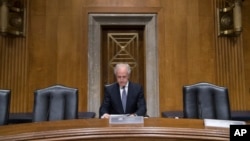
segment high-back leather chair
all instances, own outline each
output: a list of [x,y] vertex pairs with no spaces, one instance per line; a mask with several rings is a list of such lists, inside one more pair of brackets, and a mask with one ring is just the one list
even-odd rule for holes
[[46,121],[58,120],[75,119],[78,117],[78,89],[68,87],[60,85],[55,85],[50,87],[42,89],[36,90],[34,93],[34,101],[33,118],[33,122]]
[[205,82],[195,84],[191,85],[183,86],[183,96],[184,118],[191,118],[206,119],[204,118],[211,119],[221,119],[230,120],[231,118],[230,106],[228,92],[228,88],[214,85],[214,84],[207,83]]
[[11,92],[10,90],[5,90],[1,89],[0,92],[0,125],[4,125],[8,124],[9,110],[10,106]]

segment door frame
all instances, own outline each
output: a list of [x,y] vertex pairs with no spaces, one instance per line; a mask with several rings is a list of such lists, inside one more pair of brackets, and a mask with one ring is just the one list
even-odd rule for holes
[[146,70],[145,74],[146,74],[145,82],[146,88],[146,92],[147,114],[151,117],[160,117],[159,106],[159,83],[158,60],[157,34],[157,27],[157,15],[155,14],[89,14],[88,30],[88,111],[95,112],[99,118],[99,111],[101,94],[101,90],[103,90],[103,86],[101,86],[101,74],[100,72],[101,68],[100,60],[101,54],[100,49],[101,51],[101,25],[141,25],[145,26],[145,52],[146,54],[145,58]]

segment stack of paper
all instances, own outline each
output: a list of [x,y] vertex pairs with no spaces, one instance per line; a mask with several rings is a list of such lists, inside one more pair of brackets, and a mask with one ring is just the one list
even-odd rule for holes
[[245,121],[241,121],[227,120],[210,119],[209,119],[204,119],[204,125],[207,127],[216,127],[229,128],[231,124],[232,125],[245,125],[246,123]]

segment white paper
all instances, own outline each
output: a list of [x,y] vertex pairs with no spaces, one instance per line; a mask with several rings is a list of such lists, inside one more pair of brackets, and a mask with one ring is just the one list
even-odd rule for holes
[[229,128],[231,124],[232,125],[244,125],[247,123],[244,121],[240,121],[230,120],[226,120],[210,119],[204,119],[204,125],[207,127],[216,127]]

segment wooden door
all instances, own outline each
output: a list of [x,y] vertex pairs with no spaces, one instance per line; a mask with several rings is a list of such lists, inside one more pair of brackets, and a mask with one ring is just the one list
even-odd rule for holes
[[[130,81],[134,82],[139,83],[143,86],[145,92],[145,56],[144,33],[144,26],[129,26],[125,25],[127,26],[102,26],[102,32],[101,36],[102,41],[101,46],[101,69],[102,67],[101,74],[101,83],[102,87],[107,84],[110,84],[116,81],[115,75],[113,70],[115,65],[122,62],[128,63],[131,67],[131,72]],[[103,97],[103,94],[101,94],[101,101]]]

